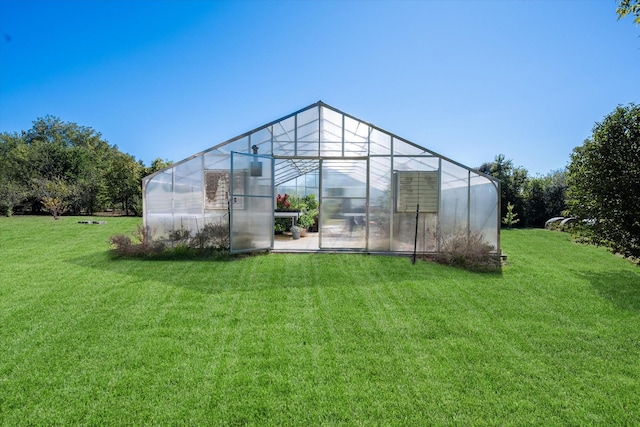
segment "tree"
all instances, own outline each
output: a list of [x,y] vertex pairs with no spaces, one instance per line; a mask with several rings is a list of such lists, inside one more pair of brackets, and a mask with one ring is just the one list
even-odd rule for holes
[[150,167],[145,168],[144,174],[146,176],[171,166],[173,162],[169,160],[164,160],[159,158],[155,158],[157,159],[153,160]]
[[4,133],[0,135],[0,212],[7,216],[11,216],[14,212],[14,208],[20,204],[28,195],[27,187],[22,176],[26,170],[21,163],[20,159],[21,155],[20,145],[22,141],[18,134],[12,134]]
[[521,220],[517,218],[518,215],[512,211],[514,207],[511,203],[507,203],[507,211],[505,217],[502,218],[502,223],[507,226],[508,229],[512,229],[510,228]]
[[524,186],[524,196],[525,214],[524,218],[525,226],[542,227],[549,218],[561,216],[566,209],[566,187],[565,172],[562,170],[556,170],[544,176],[539,176],[527,179]]
[[626,106],[619,106],[602,121],[594,125],[592,137],[573,150],[567,176],[569,209],[572,215],[592,225],[589,229],[592,242],[610,247],[614,251],[627,256],[640,257],[640,106],[633,104]]
[[142,175],[145,169],[143,165],[135,161],[135,157],[118,152],[111,156],[105,175],[107,192],[112,206],[120,205],[127,216],[129,213],[140,214],[141,186]]
[[59,219],[60,215],[64,214],[69,208],[69,198],[73,193],[73,189],[63,180],[59,178],[41,181],[42,202],[45,209],[51,213],[56,221]]
[[485,163],[477,169],[481,172],[493,176],[501,181],[501,217],[507,216],[507,207],[510,202],[513,206],[514,214],[524,217],[524,188],[528,178],[528,174],[527,170],[521,167],[513,167],[513,160],[507,160],[503,154],[500,154],[495,157],[494,162],[489,163]]
[[[108,206],[113,195],[109,193],[108,173],[114,166],[115,159],[125,155],[102,139],[101,134],[91,128],[64,121],[49,115],[34,121],[31,129],[17,133],[0,133],[0,212],[11,215],[15,207],[26,208],[30,206],[33,213],[41,211],[43,207],[42,182],[61,181],[70,189],[71,193],[65,197],[65,208],[75,214],[86,213],[91,214]],[[140,174],[139,169],[143,166],[129,165],[119,173],[122,180],[136,182],[131,188],[139,188]],[[140,199],[141,190],[137,190],[137,195],[127,194],[125,203],[129,209],[140,204],[134,201]],[[133,174],[128,180],[123,175],[129,172]]]
[[525,215],[524,217],[526,226],[542,227],[548,218],[546,210],[546,205],[544,196],[545,184],[545,179],[542,177],[535,177],[530,179],[525,183],[524,198]]
[[640,24],[640,0],[620,0],[616,12],[618,15],[618,20],[630,14],[634,15],[635,17],[634,21],[636,24]]
[[566,196],[567,189],[566,178],[566,170],[557,170],[549,173],[544,179],[544,190],[543,195],[546,215],[547,219],[563,215],[563,212],[567,209]]

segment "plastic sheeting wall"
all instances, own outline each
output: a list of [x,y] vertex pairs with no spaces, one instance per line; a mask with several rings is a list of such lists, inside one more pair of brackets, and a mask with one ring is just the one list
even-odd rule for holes
[[[255,145],[260,155],[275,156],[274,184],[286,188],[297,185],[295,181],[309,173],[322,181],[316,184],[326,203],[321,206],[321,222],[326,226],[324,237],[328,237],[331,231],[330,214],[337,217],[336,204],[343,204],[347,208],[345,197],[351,185],[339,190],[340,175],[346,175],[363,185],[349,209],[366,210],[366,226],[358,242],[354,243],[353,234],[340,240],[340,235],[332,242],[323,238],[322,248],[357,248],[374,252],[405,252],[413,250],[415,227],[415,211],[397,211],[394,176],[398,173],[416,171],[438,174],[437,211],[420,213],[418,225],[418,252],[437,252],[442,238],[459,233],[478,233],[499,252],[499,186],[498,181],[357,119],[319,102],[293,114],[196,155],[143,180],[144,214],[145,224],[156,238],[166,237],[170,231],[183,228],[196,232],[207,223],[229,224],[228,200],[231,183],[231,152],[250,153]],[[272,220],[268,201],[248,200],[239,220],[267,228]],[[325,163],[324,180],[319,172],[321,162]],[[344,159],[332,163],[330,159]]]

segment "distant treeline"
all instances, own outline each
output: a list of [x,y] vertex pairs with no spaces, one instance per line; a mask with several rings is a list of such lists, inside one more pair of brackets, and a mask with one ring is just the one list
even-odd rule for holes
[[514,227],[543,227],[546,221],[553,217],[566,215],[567,205],[567,189],[566,170],[553,171],[544,176],[530,177],[526,169],[514,166],[512,160],[508,160],[501,154],[496,156],[493,162],[485,163],[478,167],[479,171],[497,178],[501,181],[501,218],[506,218],[508,206],[512,205],[512,211],[518,220]]
[[9,216],[15,213],[37,214],[47,211],[53,213],[91,214],[107,210],[117,210],[127,215],[142,215],[141,191],[141,178],[168,165],[169,162],[157,159],[148,167],[130,155],[122,152],[115,145],[111,145],[94,129],[63,121],[53,115],[35,120],[31,129],[17,133],[0,133],[0,213]]
[[[141,178],[169,165],[169,161],[155,159],[149,167],[104,140],[94,129],[69,122],[64,122],[52,115],[35,120],[31,129],[17,133],[0,133],[0,213],[9,216],[15,213],[37,214],[42,212],[81,214],[91,214],[108,210],[122,212],[127,215],[142,215]],[[529,177],[525,169],[513,166],[513,162],[501,154],[495,157],[494,161],[482,164],[478,169],[501,180],[502,218],[506,215],[507,204],[513,205],[513,211],[520,220],[516,225],[524,227],[540,227],[551,217],[560,215],[566,208],[565,198],[566,186],[564,171],[555,171],[543,177]]]

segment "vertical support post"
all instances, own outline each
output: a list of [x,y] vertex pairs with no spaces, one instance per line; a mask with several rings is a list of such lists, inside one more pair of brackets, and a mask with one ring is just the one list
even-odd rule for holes
[[175,178],[176,168],[175,166],[171,168],[171,181],[172,179],[171,186],[171,219],[172,217],[171,231],[175,231]]
[[471,232],[471,226],[470,222],[471,216],[471,171],[468,171],[467,192],[467,239],[469,239]]
[[389,211],[389,219],[390,217],[389,225],[389,251],[393,251],[394,233],[393,234],[394,226],[394,222],[395,220],[394,215],[396,203],[397,191],[396,175],[394,172],[394,137],[390,135],[390,154],[389,161],[390,159],[391,182],[390,182],[392,191],[391,192]]
[[318,150],[317,154],[319,158],[321,154],[322,135],[322,131],[323,117],[322,108],[319,104],[318,109]]
[[501,236],[501,187],[501,181],[498,180],[496,188],[497,194],[497,237],[498,245],[497,250],[500,255],[501,253],[501,246],[500,242]]
[[323,197],[323,160],[324,159],[320,158],[319,162],[318,177],[319,175],[318,192],[318,204],[319,208],[318,213],[318,244],[321,249],[323,246],[323,217],[322,213]]
[[144,178],[142,180],[142,205],[143,227],[148,233],[148,223],[147,216],[148,214],[146,205],[147,205],[146,199],[147,197],[147,186],[148,182],[149,181]]
[[343,114],[341,115],[342,119],[342,123],[341,128],[342,128],[341,137],[342,143],[341,152],[341,156],[344,157],[345,155],[345,115]]
[[369,247],[369,240],[370,232],[369,234],[370,219],[369,215],[370,215],[369,211],[370,201],[370,160],[368,157],[366,160],[366,184],[365,195],[366,199],[365,206],[365,249],[368,253]]
[[202,161],[201,164],[201,177],[202,205],[201,213],[202,217],[203,228],[206,224],[206,209],[205,211],[206,203],[206,185],[205,162],[205,155],[204,152],[201,156]]
[[419,204],[417,204],[416,207],[416,215],[415,226],[414,245],[413,256],[412,260],[412,264],[415,264],[416,260],[417,244],[418,229],[419,217]]
[[436,220],[436,250],[439,254],[441,251],[441,242],[442,238],[441,234],[442,230],[441,225],[442,200],[442,158],[438,158],[438,208]]
[[294,117],[294,156],[297,156],[298,140],[298,135],[297,137],[298,129],[298,116],[297,113]]

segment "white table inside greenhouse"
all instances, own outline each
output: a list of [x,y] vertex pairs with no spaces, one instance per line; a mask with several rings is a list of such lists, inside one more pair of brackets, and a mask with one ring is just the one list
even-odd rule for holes
[[274,211],[274,217],[277,218],[291,218],[292,224],[292,226],[295,226],[296,221],[298,220],[301,214],[301,212],[297,211],[292,211],[280,212],[276,211],[275,213]]

